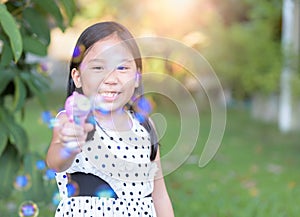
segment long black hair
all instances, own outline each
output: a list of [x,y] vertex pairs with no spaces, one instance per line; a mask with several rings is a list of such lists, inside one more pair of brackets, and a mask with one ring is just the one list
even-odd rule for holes
[[[71,95],[75,90],[82,93],[81,88],[77,89],[71,75],[71,71],[74,69],[78,69],[85,55],[88,51],[90,47],[100,40],[105,38],[115,33],[121,41],[122,40],[129,50],[134,58],[134,59],[139,75],[141,75],[142,69],[142,61],[140,51],[136,42],[133,36],[126,27],[118,23],[114,22],[101,22],[93,25],[84,30],[78,39],[76,43],[70,63],[69,72],[67,91],[67,97]],[[148,117],[143,117],[145,118],[140,119],[143,126],[149,132],[151,141],[151,149],[150,160],[153,161],[156,157],[158,146],[158,142],[157,135],[153,126]],[[144,93],[143,88],[142,79],[139,79],[139,86],[135,89],[133,99],[140,99]],[[134,108],[134,101],[126,105],[128,109],[133,111],[136,116],[140,116]],[[88,140],[92,135],[88,135]]]

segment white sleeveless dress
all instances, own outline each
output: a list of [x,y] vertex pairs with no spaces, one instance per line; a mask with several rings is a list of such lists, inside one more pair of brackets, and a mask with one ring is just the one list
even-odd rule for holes
[[[157,169],[156,163],[150,161],[151,146],[149,134],[145,128],[141,125],[131,112],[128,113],[132,120],[133,125],[131,130],[118,132],[103,129],[98,124],[93,140],[85,144],[81,153],[77,155],[73,163],[69,169],[64,172],[57,173],[56,178],[61,200],[56,210],[55,217],[66,217],[70,216],[77,217],[130,217],[156,217],[155,210],[151,195],[153,188],[154,177]],[[104,180],[113,190],[117,197],[110,197],[110,192],[96,191],[94,195],[86,196],[76,196],[76,192],[79,192],[69,174],[80,172],[86,174],[92,174]]]

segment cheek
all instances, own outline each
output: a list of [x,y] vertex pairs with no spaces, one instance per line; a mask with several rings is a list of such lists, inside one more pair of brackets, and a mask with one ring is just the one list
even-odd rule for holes
[[134,89],[135,89],[136,84],[135,80],[136,81],[134,77],[130,77],[132,78],[128,78],[126,79],[127,81],[123,83],[123,87],[129,90]]
[[98,81],[100,80],[94,79],[82,79],[82,90],[85,95],[90,96],[95,95],[97,92],[100,86],[101,82]]

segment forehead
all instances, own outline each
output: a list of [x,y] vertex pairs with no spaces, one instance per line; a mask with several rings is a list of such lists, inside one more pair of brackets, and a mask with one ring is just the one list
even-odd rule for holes
[[83,61],[89,61],[95,59],[110,60],[114,60],[116,61],[124,59],[130,59],[132,60],[134,58],[131,53],[124,41],[121,40],[116,37],[111,37],[106,39],[102,39],[98,41],[93,45],[90,48],[87,52],[85,56]]

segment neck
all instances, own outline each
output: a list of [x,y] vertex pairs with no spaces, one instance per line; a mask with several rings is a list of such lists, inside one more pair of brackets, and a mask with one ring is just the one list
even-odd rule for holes
[[132,122],[129,116],[125,110],[121,109],[117,111],[104,112],[96,111],[95,110],[94,114],[97,121],[100,125],[102,127],[106,129],[118,131],[123,131],[130,130],[132,126]]

